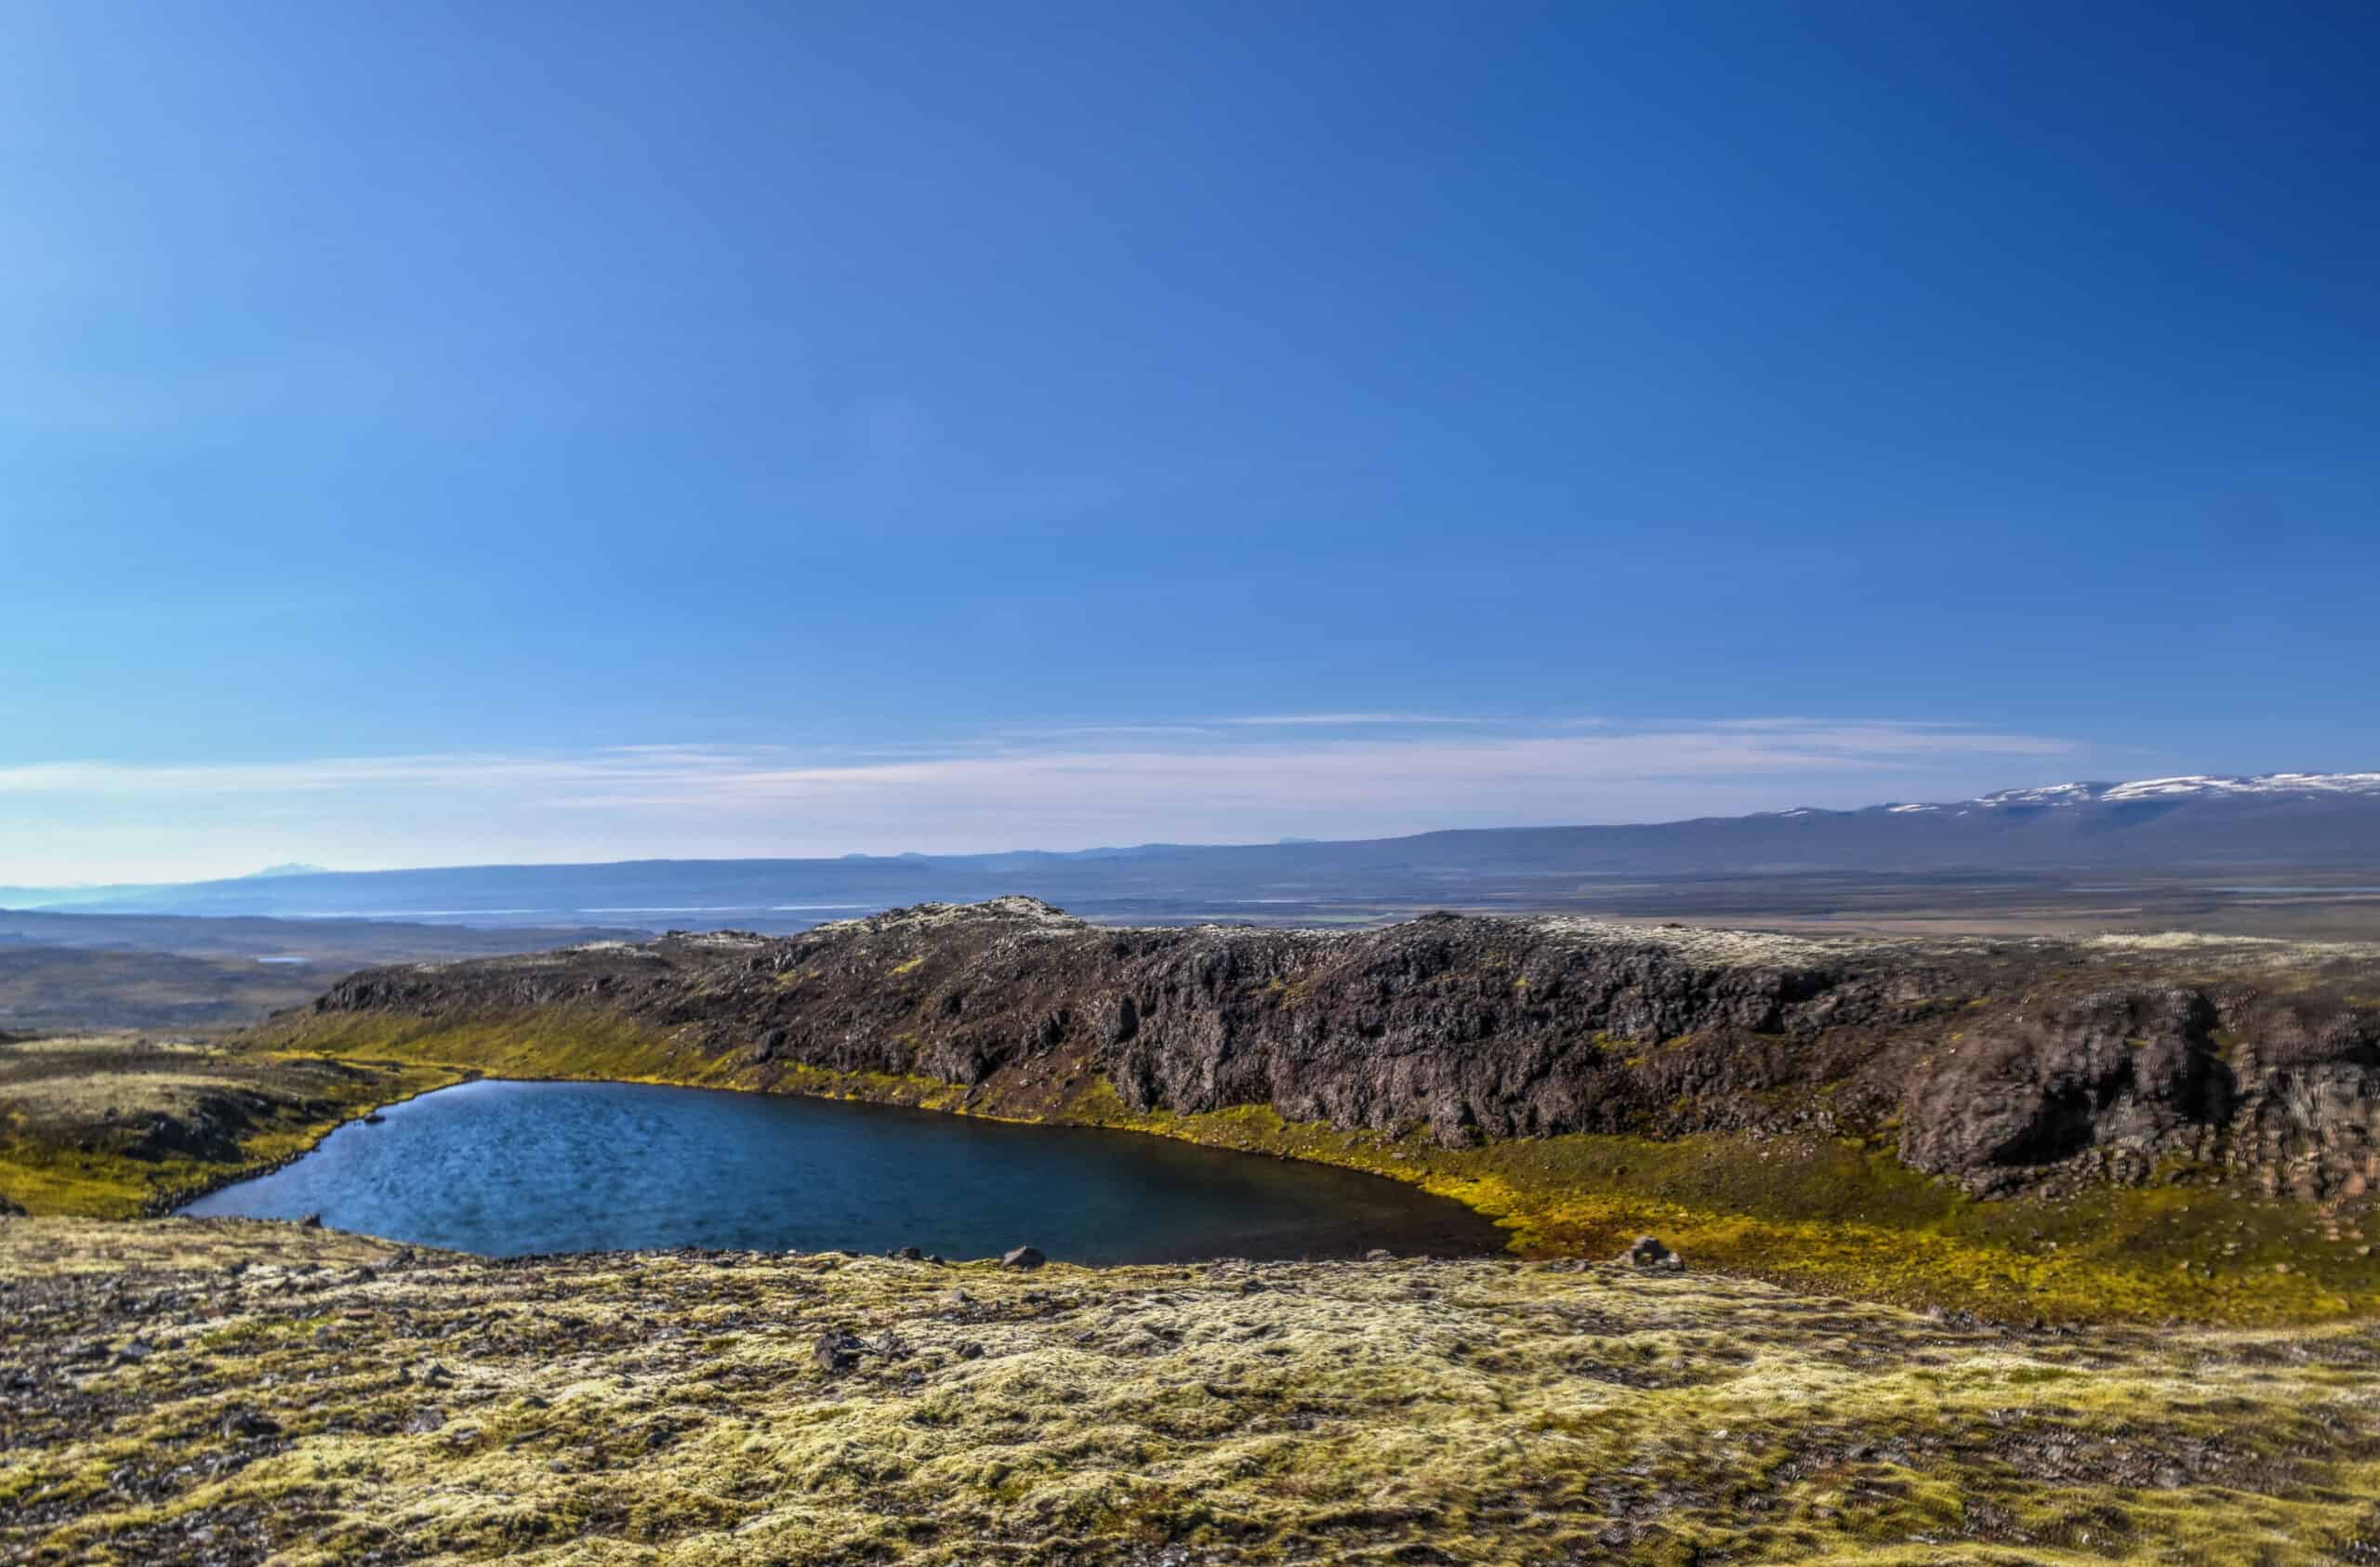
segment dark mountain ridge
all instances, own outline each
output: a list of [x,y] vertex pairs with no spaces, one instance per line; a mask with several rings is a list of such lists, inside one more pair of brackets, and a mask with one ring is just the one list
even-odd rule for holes
[[691,928],[727,922],[785,928],[906,902],[971,902],[1020,890],[1084,909],[1158,903],[1183,911],[1330,901],[1529,903],[1531,889],[1602,877],[1779,876],[1829,873],[1891,876],[2052,871],[2190,872],[2305,870],[2333,876],[2380,867],[2380,773],[2282,774],[2251,778],[2178,778],[2122,784],[2079,783],[2008,791],[1966,801],[1881,805],[1855,810],[1799,810],[1644,824],[1455,829],[1382,839],[1236,845],[1157,844],[1079,850],[806,859],[680,860],[294,874],[174,886],[0,892],[0,902],[107,912],[408,918],[500,924],[557,921]]

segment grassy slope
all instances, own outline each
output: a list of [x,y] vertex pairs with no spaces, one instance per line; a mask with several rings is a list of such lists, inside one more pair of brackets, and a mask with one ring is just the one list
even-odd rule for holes
[[[37,1219],[0,1224],[0,1296],[38,1330],[0,1338],[0,1383],[21,1389],[0,1461],[0,1554],[29,1561],[182,1560],[238,1539],[292,1563],[429,1559],[816,1564],[895,1559],[924,1563],[1808,1561],[1844,1563],[2320,1562],[2371,1536],[2380,1488],[2380,1421],[2368,1394],[2380,1343],[2368,1325],[2287,1332],[2096,1329],[2074,1335],[1990,1332],[1726,1277],[1494,1261],[1044,1270],[1038,1273],[812,1257],[637,1255],[496,1263],[236,1220],[126,1226]],[[813,1339],[841,1329],[890,1349],[839,1376],[812,1363]],[[144,1355],[111,1357],[137,1332]]]
[[[1978,1202],[1903,1167],[1885,1152],[1840,1142],[1703,1137],[1671,1142],[1579,1135],[1446,1151],[1418,1135],[1401,1138],[1287,1123],[1259,1106],[1204,1115],[1134,1114],[1097,1078],[1061,1087],[1037,1082],[986,1094],[927,1079],[799,1070],[778,1080],[779,1090],[1110,1126],[1370,1169],[1463,1201],[1506,1224],[1521,1254],[1609,1256],[1640,1231],[1657,1232],[1699,1265],[1906,1304],[1975,1308],[2003,1317],[2082,1321],[2301,1322],[2380,1313],[2380,1274],[2353,1219],[2334,1224],[2304,1205],[2246,1199],[2207,1183],[2167,1184],[2069,1200]],[[279,1041],[333,1053],[525,1077],[597,1077],[730,1087],[756,1086],[759,1070],[740,1058],[717,1058],[608,1016],[552,1011],[458,1023],[365,1015],[308,1020]]]
[[[162,1043],[128,1036],[73,1036],[16,1043],[0,1049],[0,1198],[34,1213],[120,1218],[137,1216],[172,1198],[287,1159],[307,1150],[336,1126],[372,1108],[460,1080],[461,1070],[417,1060],[326,1060],[315,1054],[227,1048],[196,1042]],[[207,1106],[239,1105],[247,1121],[232,1158],[178,1152],[152,1158],[141,1152],[144,1135],[159,1115],[192,1122]]]

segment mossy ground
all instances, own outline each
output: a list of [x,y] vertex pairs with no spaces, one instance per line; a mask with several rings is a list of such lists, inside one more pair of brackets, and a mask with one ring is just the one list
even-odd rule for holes
[[[0,1197],[34,1213],[129,1218],[168,1199],[301,1153],[335,1126],[382,1104],[458,1081],[465,1070],[433,1063],[237,1048],[201,1040],[154,1040],[129,1034],[21,1041],[0,1048]],[[236,1130],[218,1139],[201,1135],[211,1123]]]
[[[2172,1169],[2159,1184],[2056,1199],[1979,1200],[1900,1165],[1887,1150],[1832,1139],[1699,1136],[1670,1140],[1588,1134],[1444,1149],[1418,1132],[1400,1136],[1287,1122],[1261,1105],[1206,1114],[1135,1113],[1096,1075],[1068,1076],[1063,1063],[1036,1063],[1037,1077],[972,1088],[931,1079],[773,1065],[765,1081],[776,1090],[1134,1130],[1251,1152],[1330,1162],[1418,1183],[1498,1218],[1521,1256],[1611,1256],[1637,1233],[1654,1231],[1700,1267],[1908,1305],[1969,1309],[2016,1320],[2281,1323],[2380,1315],[2380,1263],[2369,1254],[2380,1222],[2241,1194],[2202,1171]],[[552,1011],[457,1022],[364,1014],[314,1020],[275,1042],[349,1059],[396,1059],[434,1070],[753,1087],[764,1082],[761,1067],[738,1053],[722,1056],[607,1015]]]
[[1421,1135],[1390,1136],[1286,1122],[1263,1106],[1201,1115],[1134,1114],[1103,1084],[1082,1095],[1075,1117],[1228,1147],[1337,1163],[1415,1181],[1499,1219],[1523,1255],[1610,1256],[1638,1233],[1652,1231],[1696,1262],[1797,1285],[1906,1303],[1966,1308],[2020,1320],[2284,1323],[2380,1314],[2380,1275],[2358,1222],[2334,1225],[2308,1205],[2247,1198],[2208,1180],[2099,1191],[2073,1198],[1979,1200],[1903,1166],[1887,1152],[1837,1139],[1699,1136],[1664,1141],[1617,1136],[1567,1136],[1445,1150]]
[[[0,1224],[0,1384],[10,1390],[0,1476],[0,1555],[29,1561],[521,1560],[562,1562],[1413,1562],[1682,1561],[2307,1563],[2347,1559],[2380,1536],[2380,1330],[1996,1331],[1725,1277],[1506,1260],[1041,1270],[793,1256],[652,1254],[492,1262],[255,1222],[172,1220],[136,1225],[29,1219]],[[811,1346],[838,1330],[876,1346],[852,1372],[821,1371]]]

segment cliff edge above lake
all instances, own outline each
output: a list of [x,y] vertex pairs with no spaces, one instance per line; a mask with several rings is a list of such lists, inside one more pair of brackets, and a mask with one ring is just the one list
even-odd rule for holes
[[774,939],[717,932],[496,959],[368,969],[337,984],[290,1033],[359,1014],[449,1020],[566,1007],[633,1022],[755,1087],[774,1087],[809,1069],[930,1080],[963,1089],[959,1107],[998,1114],[1045,1115],[1098,1079],[1131,1112],[1192,1115],[1263,1105],[1289,1121],[1395,1134],[1421,1128],[1441,1148],[1567,1134],[1815,1134],[1878,1139],[1908,1165],[1984,1194],[2145,1182],[2175,1162],[2242,1173],[2268,1193],[2311,1201],[2360,1195],[2380,1168],[2380,961],[2370,949],[2169,939],[1891,942],[1544,919],[1435,916],[1364,932],[1095,928],[1027,898],[969,906],[922,905]]
[[1026,898],[916,906],[780,938],[716,931],[502,958],[367,969],[251,1034],[248,1050],[390,1069],[622,1079],[856,1098],[974,1114],[1124,1127],[1263,1153],[1323,1160],[1415,1181],[1496,1218],[1524,1255],[1608,1256],[1640,1231],[1658,1232],[1696,1264],[1917,1304],[1971,1307],[2015,1317],[2302,1321],[2380,1310],[2364,1224],[2380,1158],[2380,949],[2175,937],[1897,942],[1592,922],[1435,915],[1368,931],[1098,928]]

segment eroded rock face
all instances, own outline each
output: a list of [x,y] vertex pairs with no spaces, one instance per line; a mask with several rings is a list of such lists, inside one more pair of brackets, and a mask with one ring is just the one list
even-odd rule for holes
[[919,1076],[971,1087],[971,1106],[1051,1113],[1103,1077],[1131,1110],[1198,1113],[1262,1103],[1287,1118],[1400,1132],[1422,1126],[1447,1145],[1566,1132],[1896,1134],[1902,1159],[1989,1193],[2063,1174],[2134,1181],[2171,1156],[2272,1170],[2281,1190],[2319,1194],[2380,1171],[2380,962],[2350,948],[2303,960],[2267,953],[2092,945],[2039,940],[1896,943],[1445,915],[1363,932],[1096,928],[1027,898],[968,906],[924,905],[778,939],[722,932],[506,959],[370,970],[343,981],[316,1004],[322,1015],[377,1011],[454,1018],[561,1007],[619,1014],[717,1058],[741,1060],[763,1087],[803,1067]]
[[2219,1017],[2210,999],[2194,990],[2107,991],[1990,1018],[1946,1047],[1932,1069],[1913,1080],[1906,1096],[1901,1156],[1918,1168],[1945,1172],[2050,1164],[2096,1146],[2149,1152],[2172,1146],[2178,1134],[2228,1122],[2237,1095],[2236,1078],[2215,1044]]

